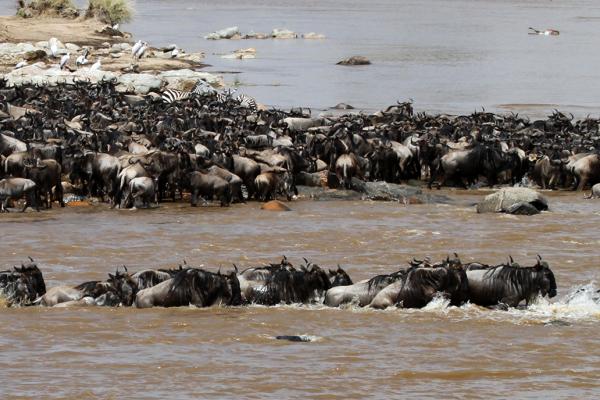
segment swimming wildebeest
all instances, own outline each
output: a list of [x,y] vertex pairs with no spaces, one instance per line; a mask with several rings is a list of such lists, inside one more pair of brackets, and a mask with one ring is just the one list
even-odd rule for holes
[[51,288],[40,298],[36,302],[43,306],[55,306],[61,304],[62,306],[81,305],[116,306],[132,306],[137,291],[137,287],[136,283],[128,272],[122,273],[117,270],[115,274],[109,274],[109,279],[106,281],[89,281],[73,287],[69,286],[60,286]]
[[516,307],[525,299],[527,306],[539,295],[553,297],[557,295],[557,288],[555,278],[547,263],[538,256],[538,262],[533,267],[521,267],[514,263],[495,266],[490,266],[474,263],[466,266],[466,273],[468,278],[469,292],[469,298],[472,303],[483,306],[489,306],[504,305],[510,307]]
[[192,268],[184,268],[172,278],[164,281],[153,287],[139,291],[135,300],[135,304],[138,308],[161,307],[176,307],[192,305],[198,307],[208,307],[214,305],[240,305],[242,301],[241,296],[239,282],[235,271],[228,274],[214,273],[200,269]]
[[381,275],[346,286],[340,286],[329,289],[325,295],[324,304],[333,307],[337,307],[343,304],[352,303],[362,307],[370,304],[374,297],[383,289],[396,281],[403,280],[407,272],[406,270],[400,270],[391,274]]
[[263,287],[254,287],[251,297],[253,303],[268,305],[300,303],[304,304],[314,302],[319,300],[331,286],[327,273],[316,264],[309,264],[306,266],[302,266],[299,270],[293,267],[282,266],[276,267],[271,273]]
[[369,305],[374,308],[385,308],[392,305],[396,305],[403,308],[421,308],[427,305],[436,295],[442,295],[450,300],[450,305],[457,306],[464,304],[468,298],[468,286],[467,277],[465,271],[461,265],[453,265],[446,263],[440,266],[416,266],[411,268],[403,279],[392,284],[380,291]]
[[9,200],[17,200],[24,196],[26,201],[22,211],[23,213],[28,206],[34,207],[38,212],[39,210],[35,197],[36,185],[32,180],[23,178],[8,178],[0,180],[0,212],[8,212],[7,208]]
[[0,295],[6,302],[8,306],[22,306],[32,304],[34,300],[46,292],[46,288],[42,273],[32,259],[30,263],[21,265],[21,267],[13,267],[13,270],[0,271]]

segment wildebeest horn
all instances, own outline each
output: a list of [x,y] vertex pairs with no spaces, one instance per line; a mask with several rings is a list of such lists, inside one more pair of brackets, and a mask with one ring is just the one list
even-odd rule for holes
[[34,259],[30,256],[28,256],[29,260],[32,262],[34,262]]
[[509,259],[511,264],[515,263],[514,262],[513,257],[510,255],[509,254]]
[[238,273],[238,268],[236,264],[234,262],[233,266],[236,274]]

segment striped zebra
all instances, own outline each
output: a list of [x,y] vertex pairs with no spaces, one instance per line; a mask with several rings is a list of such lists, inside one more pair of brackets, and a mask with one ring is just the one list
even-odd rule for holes
[[252,97],[248,96],[244,94],[240,94],[240,95],[236,97],[236,101],[240,104],[241,107],[248,108],[253,111],[257,111],[257,105],[256,100]]
[[161,96],[163,102],[169,104],[180,101],[188,99],[194,95],[202,95],[213,92],[214,90],[208,83],[203,80],[199,79],[194,86],[191,91],[185,91],[174,89],[168,89],[163,92]]

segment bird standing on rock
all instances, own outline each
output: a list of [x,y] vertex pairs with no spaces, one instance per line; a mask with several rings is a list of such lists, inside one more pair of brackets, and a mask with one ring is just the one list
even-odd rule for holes
[[62,56],[60,62],[59,67],[61,70],[65,67],[68,62],[70,58],[70,53],[66,53],[68,54]]
[[175,58],[177,57],[179,53],[179,50],[176,46],[171,52],[171,58]]
[[138,51],[142,46],[142,44],[141,40],[138,40],[134,45],[131,50],[132,59],[133,58],[135,58],[136,54]]
[[100,70],[101,66],[101,60],[100,58],[90,67],[90,71],[95,71]]
[[147,47],[148,43],[147,42],[143,42],[142,46],[138,49],[134,56],[135,59],[140,60],[141,58],[144,54],[147,49],[148,45]]
[[52,57],[57,57],[58,47],[56,38],[51,38],[49,41],[50,50]]
[[76,66],[79,67],[88,63],[88,61],[86,57],[86,55],[81,55],[77,57],[76,62]]

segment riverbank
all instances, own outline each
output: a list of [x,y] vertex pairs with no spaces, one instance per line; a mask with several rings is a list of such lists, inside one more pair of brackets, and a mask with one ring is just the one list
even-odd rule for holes
[[[132,56],[132,47],[134,43],[131,34],[113,29],[93,19],[34,18],[30,19],[2,16],[0,22],[0,72],[8,82],[9,86],[19,86],[25,83],[34,83],[40,85],[54,85],[60,82],[72,83],[78,80],[96,81],[117,79],[121,84],[121,91],[144,94],[151,90],[158,90],[167,85],[177,89],[188,88],[196,79],[203,79],[216,88],[225,85],[221,76],[198,71],[208,66],[204,62],[204,54],[200,52],[188,53],[174,45],[162,48],[148,46],[143,55],[137,59]],[[62,69],[60,66],[61,58],[68,54],[70,57]],[[50,38],[56,38],[56,49],[51,48]],[[85,56],[86,62],[82,64],[75,61],[81,56]],[[101,65],[92,68],[98,60]]]

